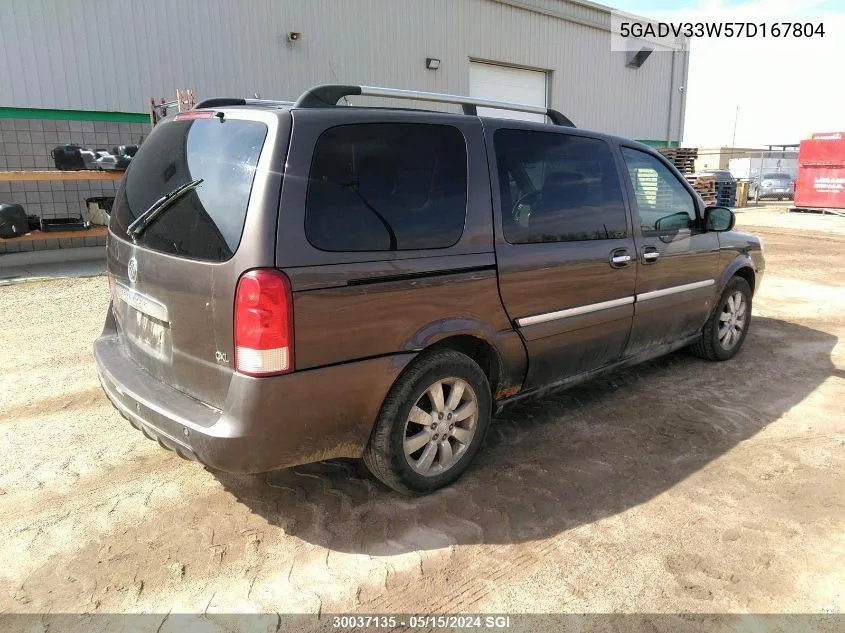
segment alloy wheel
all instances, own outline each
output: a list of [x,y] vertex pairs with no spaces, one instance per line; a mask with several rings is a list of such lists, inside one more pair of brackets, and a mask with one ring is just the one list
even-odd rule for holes
[[748,304],[743,293],[739,291],[736,291],[730,295],[721,312],[717,334],[719,342],[722,348],[726,350],[732,349],[739,341],[746,325]]
[[478,410],[477,395],[467,382],[459,378],[452,377],[439,380],[430,386],[420,397],[411,409],[405,425],[403,444],[405,459],[414,471],[425,476],[435,476],[447,471],[457,463],[470,445],[476,433]]

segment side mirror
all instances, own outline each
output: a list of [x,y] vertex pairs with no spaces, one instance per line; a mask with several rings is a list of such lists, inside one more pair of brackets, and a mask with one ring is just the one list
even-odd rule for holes
[[658,231],[667,233],[672,232],[677,232],[681,230],[690,228],[690,216],[685,212],[678,212],[658,219],[655,223],[655,229]]
[[705,226],[707,231],[721,232],[728,231],[734,228],[736,219],[734,213],[731,209],[723,207],[712,206],[705,209]]

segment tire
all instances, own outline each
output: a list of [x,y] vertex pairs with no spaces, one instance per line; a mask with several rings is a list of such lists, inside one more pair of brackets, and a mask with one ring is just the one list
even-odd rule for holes
[[[374,476],[393,489],[406,494],[425,494],[451,484],[461,476],[482,446],[491,421],[492,401],[489,382],[480,367],[469,357],[456,351],[444,349],[423,353],[396,381],[385,399],[363,456],[364,463]],[[438,383],[443,406],[439,410],[435,398],[430,396]],[[460,383],[459,403],[451,408],[453,391]],[[443,419],[438,419],[438,410],[443,412]],[[410,455],[406,456],[405,447],[409,447]],[[458,420],[459,415],[469,416]]]
[[[727,285],[715,309],[702,329],[702,336],[697,342],[690,346],[692,353],[699,357],[713,361],[724,361],[733,358],[742,347],[750,325],[752,304],[752,294],[748,282],[740,277],[734,276]],[[733,321],[742,328],[736,333],[736,326],[733,327],[734,333],[726,345],[727,340],[720,336],[723,324],[731,324],[731,311],[729,303],[733,297],[735,306],[737,293],[741,295],[745,308],[741,318]],[[729,314],[727,321],[723,321],[723,314]]]

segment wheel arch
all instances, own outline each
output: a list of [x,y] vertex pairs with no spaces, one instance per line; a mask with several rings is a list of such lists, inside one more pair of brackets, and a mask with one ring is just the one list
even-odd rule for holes
[[479,365],[490,383],[493,399],[497,400],[512,396],[520,391],[527,369],[527,354],[522,341],[515,330],[495,331],[485,324],[464,319],[435,322],[420,330],[407,341],[403,349],[421,354],[438,349],[450,349],[465,354]]
[[749,266],[741,266],[736,270],[732,276],[737,276],[742,278],[748,283],[751,290],[752,297],[755,291],[756,281],[756,276],[754,270]]
[[440,349],[450,349],[464,354],[477,363],[487,377],[494,399],[501,383],[503,370],[501,356],[494,346],[482,338],[468,334],[461,334],[442,338],[425,349],[424,352],[432,351]]
[[756,287],[757,275],[753,261],[750,256],[742,255],[733,260],[724,270],[719,280],[718,289],[719,296],[723,291],[732,277],[737,276],[744,279],[749,285],[753,297]]

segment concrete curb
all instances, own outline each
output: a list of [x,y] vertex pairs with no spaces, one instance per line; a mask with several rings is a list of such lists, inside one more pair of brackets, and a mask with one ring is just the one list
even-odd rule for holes
[[105,258],[106,252],[104,247],[82,247],[80,248],[25,252],[0,255],[0,286],[5,286],[32,281],[37,281],[68,278],[97,276],[105,274]]
[[105,260],[106,254],[105,247],[104,246],[88,247],[23,252],[0,255],[0,271],[10,268],[27,267],[45,264],[59,264],[63,262],[69,262]]

